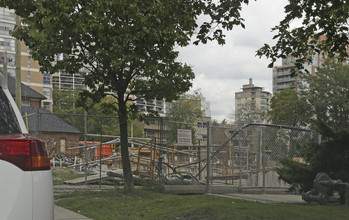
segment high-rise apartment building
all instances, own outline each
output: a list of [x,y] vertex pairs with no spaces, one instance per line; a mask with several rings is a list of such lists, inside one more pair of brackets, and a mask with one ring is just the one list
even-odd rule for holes
[[263,90],[263,87],[254,86],[252,78],[249,79],[249,84],[243,85],[242,92],[235,92],[235,122],[238,123],[250,122],[259,123],[266,123],[266,119],[264,115],[269,111],[270,105],[271,93]]
[[[290,88],[295,90],[298,91],[305,87],[306,83],[299,74],[294,74],[294,58],[292,57],[288,57],[283,59],[282,60],[282,64],[281,66],[277,66],[273,68],[273,94],[277,93],[281,91],[286,88]],[[313,69],[311,65],[305,65],[305,69],[306,69],[310,72],[314,71],[312,69],[316,70],[314,67]]]
[[84,76],[86,73],[82,71],[78,73],[74,74],[69,74],[62,71],[59,72],[52,75],[52,83],[53,87],[58,89],[73,90],[80,87],[84,87],[83,80],[84,82]]
[[[23,42],[21,44],[21,79],[22,83],[28,86],[46,97],[46,99],[41,102],[41,106],[47,110],[52,111],[52,90],[51,75],[47,73],[41,73],[39,64],[31,58],[30,52]],[[15,20],[16,16],[13,10],[5,8],[0,8],[0,66],[3,72],[4,61],[7,60],[7,74],[12,77],[16,79],[16,73],[15,68],[16,63],[15,44],[15,38],[11,36],[9,32],[14,29],[16,22]],[[22,101],[22,106],[28,106],[28,100],[24,99]],[[7,55],[7,59],[5,59],[5,51]],[[23,93],[22,97],[26,95]]]

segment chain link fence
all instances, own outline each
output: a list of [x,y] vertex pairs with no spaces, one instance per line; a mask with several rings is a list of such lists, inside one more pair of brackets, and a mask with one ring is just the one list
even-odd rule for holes
[[[285,193],[289,187],[286,183],[279,179],[275,169],[281,166],[280,161],[281,158],[288,158],[304,163],[303,153],[299,149],[298,145],[306,144],[309,139],[316,138],[316,134],[309,130],[268,124],[248,124],[233,128],[225,128],[217,127],[212,129],[212,133],[213,137],[212,144],[211,164],[212,170],[210,174],[209,192],[216,193],[242,192],[263,193],[269,192],[278,193]],[[224,135],[229,132],[231,135]],[[225,142],[223,145],[219,142]]]
[[[311,139],[320,139],[315,133],[309,130],[278,125],[262,124],[228,125],[213,126],[207,121],[200,122],[196,124],[191,124],[167,121],[160,120],[158,123],[163,124],[161,131],[164,133],[163,138],[167,148],[166,153],[162,153],[163,157],[167,157],[166,161],[171,168],[172,173],[168,172],[163,172],[164,175],[176,176],[177,180],[181,179],[188,184],[203,184],[207,185],[207,192],[212,193],[231,193],[235,192],[248,193],[283,193],[287,192],[289,185],[279,179],[275,169],[281,166],[280,159],[285,158],[289,158],[298,162],[305,163],[303,156],[299,146],[306,143]],[[183,142],[181,139],[185,138],[190,139]],[[183,130],[187,132],[184,135]]]
[[[280,158],[288,158],[304,163],[303,155],[298,146],[305,143],[309,140],[318,138],[317,134],[309,130],[269,124],[222,125],[214,126],[208,120],[195,123],[187,123],[168,121],[163,118],[151,118],[145,123],[138,124],[136,128],[133,123],[129,125],[129,149],[131,165],[136,184],[143,179],[149,179],[160,180],[163,184],[206,185],[208,193],[234,193],[238,192],[247,193],[285,192],[289,187],[285,182],[281,181],[275,169],[281,166]],[[99,185],[103,184],[102,175],[108,172],[114,172],[113,178],[118,177],[122,183],[122,167],[120,149],[119,129],[117,117],[76,114],[53,114],[38,110],[30,112],[24,110],[26,114],[24,118],[30,134],[39,138],[46,142],[54,166],[64,165],[86,172],[85,183],[87,184],[87,176],[91,174],[99,174]],[[137,129],[141,130],[136,134]]]

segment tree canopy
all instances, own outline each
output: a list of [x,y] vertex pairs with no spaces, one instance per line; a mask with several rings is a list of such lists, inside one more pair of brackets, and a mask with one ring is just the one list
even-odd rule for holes
[[[191,68],[187,65],[177,61],[178,53],[175,47],[188,45],[195,34],[195,43],[205,43],[210,40],[215,40],[220,44],[225,44],[223,30],[230,30],[236,25],[244,26],[240,13],[242,4],[248,4],[248,0],[233,1],[229,0],[168,0],[156,1],[132,0],[128,1],[116,0],[26,0],[19,1],[7,0],[0,0],[0,6],[12,9],[21,17],[23,26],[16,26],[12,34],[17,38],[24,41],[30,49],[32,57],[38,61],[42,72],[54,73],[59,70],[63,70],[68,73],[76,73],[82,68],[88,68],[88,73],[85,77],[84,84],[88,86],[88,90],[83,91],[83,103],[89,97],[97,101],[108,95],[112,96],[117,100],[120,129],[122,161],[125,183],[124,192],[134,191],[128,148],[127,123],[130,113],[137,113],[137,106],[132,102],[139,98],[163,100],[170,101],[176,99],[191,87],[194,74]],[[198,19],[199,15],[206,15],[204,22],[199,23]]]
[[305,78],[308,84],[308,89],[303,91],[301,94],[313,108],[309,108],[312,114],[318,119],[325,122],[329,126],[335,129],[346,127],[347,129],[349,126],[349,66],[345,66],[341,64],[337,63],[336,59],[328,59],[323,67],[318,69],[316,76],[306,75]]
[[249,100],[246,103],[242,104],[235,114],[235,121],[241,123],[265,123],[267,118],[267,112],[260,107],[261,106],[256,106],[256,105],[255,101]]
[[196,132],[197,122],[203,120],[204,112],[201,108],[201,94],[199,91],[195,91],[194,94],[186,94],[182,96],[179,100],[173,102],[170,107],[168,111],[167,118],[169,121],[168,126],[168,130],[166,139],[170,145],[171,144],[177,141],[177,129],[187,129],[192,131],[192,136],[193,144],[195,144],[197,140],[196,136]]
[[306,101],[298,96],[296,91],[292,89],[287,88],[276,94],[272,97],[271,102],[271,109],[268,113],[268,117],[274,124],[278,124],[290,126],[299,126],[304,125],[308,122],[310,117],[308,109],[312,107],[306,103]]
[[[280,23],[271,30],[277,33],[272,38],[277,40],[276,44],[272,46],[266,44],[256,52],[258,56],[265,56],[271,59],[270,68],[280,58],[284,58],[289,55],[297,58],[295,65],[298,69],[302,69],[304,63],[311,60],[312,56],[316,53],[325,53],[330,57],[337,57],[341,62],[349,57],[348,51],[349,33],[348,21],[349,17],[349,1],[345,0],[308,0],[304,1],[300,0],[289,0],[285,8],[285,17]],[[298,26],[294,27],[298,22]]]

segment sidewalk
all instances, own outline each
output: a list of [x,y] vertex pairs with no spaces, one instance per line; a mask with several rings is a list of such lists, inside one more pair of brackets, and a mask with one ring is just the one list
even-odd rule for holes
[[226,194],[221,196],[225,197],[239,199],[241,199],[253,201],[264,203],[269,203],[288,204],[308,204],[303,200],[301,195],[280,194]]
[[58,206],[56,205],[54,205],[54,220],[93,220],[91,219],[86,217],[69,210],[66,209]]

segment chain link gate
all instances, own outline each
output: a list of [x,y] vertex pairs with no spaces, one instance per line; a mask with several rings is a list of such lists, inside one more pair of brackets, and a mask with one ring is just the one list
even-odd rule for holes
[[209,171],[208,193],[234,193],[238,192],[245,193],[265,193],[269,192],[278,193],[285,193],[290,186],[281,180],[274,169],[281,166],[280,161],[281,158],[289,158],[304,163],[303,153],[296,147],[301,144],[305,144],[310,139],[315,138],[315,134],[309,130],[278,125],[262,124],[248,124],[237,127],[212,127],[211,134],[212,138],[211,143],[211,156],[209,162]]
[[[159,142],[162,140],[159,150],[161,157],[161,161],[160,165],[157,169],[162,171],[160,175],[164,184],[177,185],[175,184],[184,185],[206,185],[207,179],[207,139],[208,123],[200,124],[196,124],[161,120],[161,123],[159,120],[160,134],[158,136],[162,137]],[[183,142],[179,142],[178,136],[180,131],[187,135],[187,140]]]

